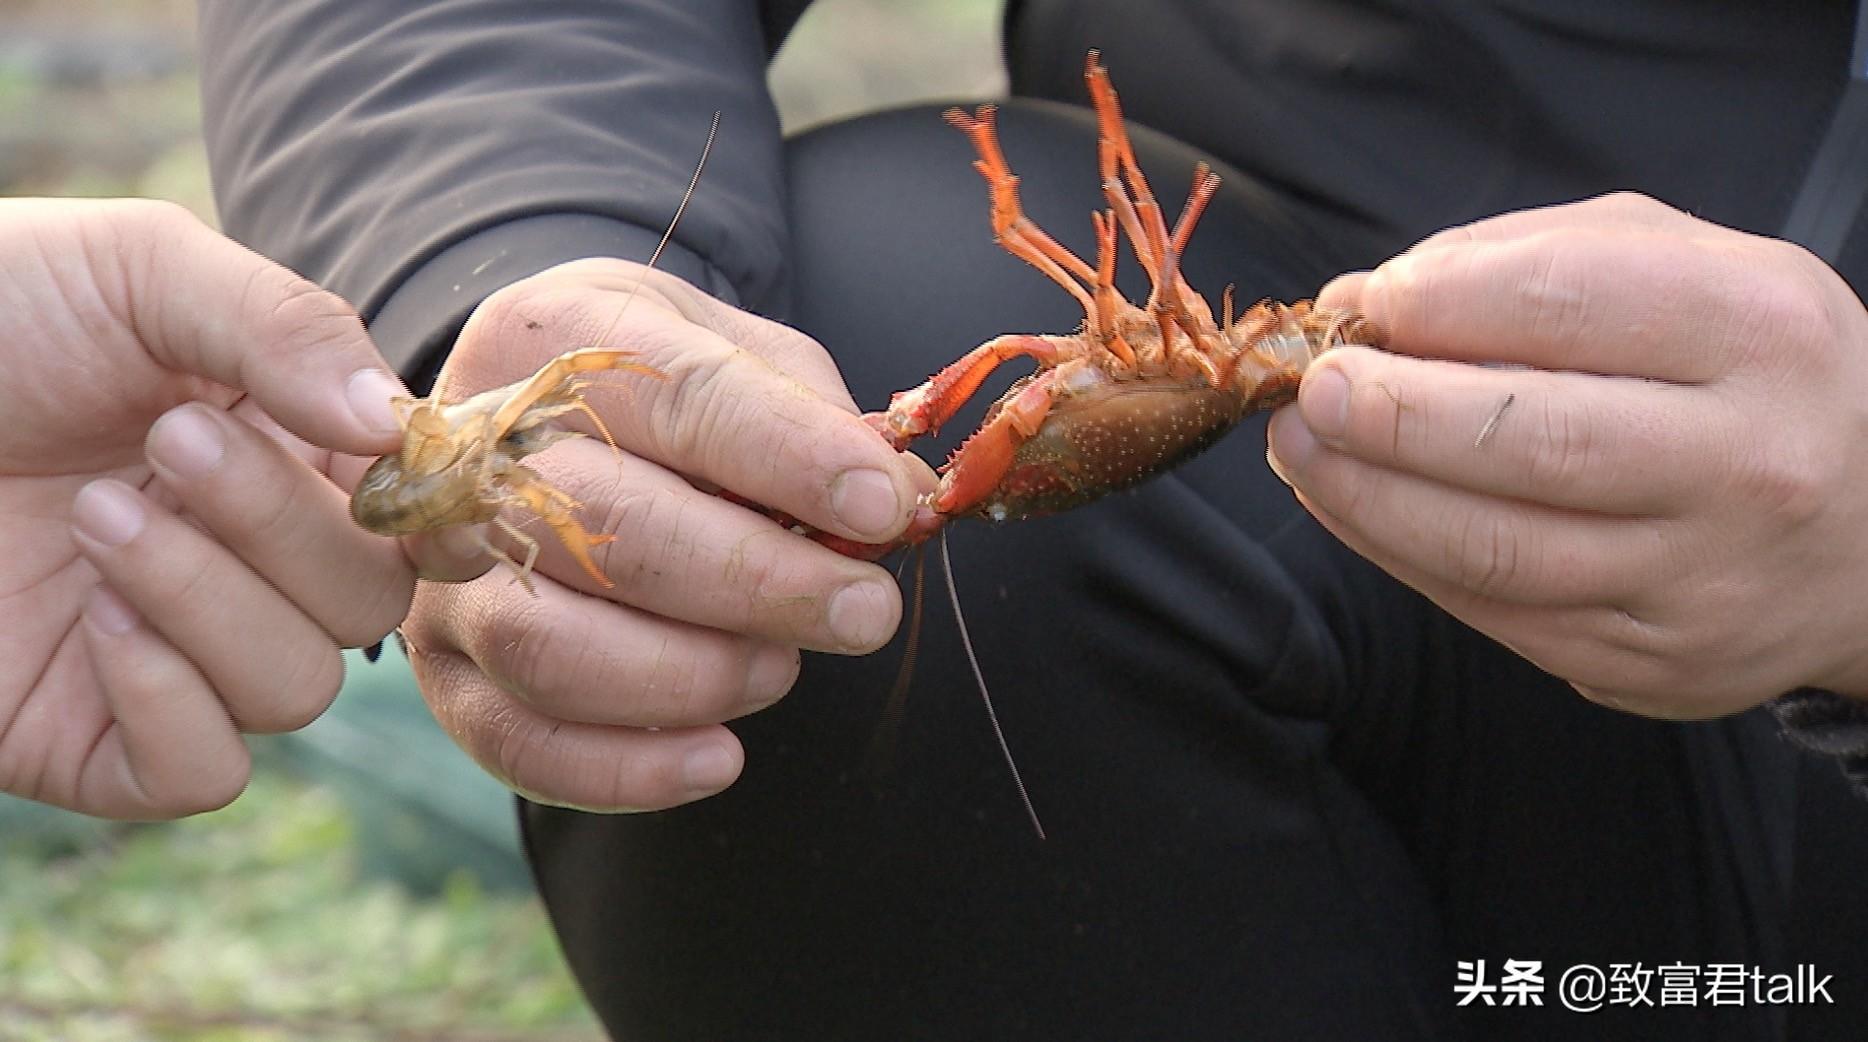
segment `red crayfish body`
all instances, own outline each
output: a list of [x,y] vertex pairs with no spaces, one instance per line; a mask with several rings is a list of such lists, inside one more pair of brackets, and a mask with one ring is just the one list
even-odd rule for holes
[[[864,418],[899,450],[954,416],[1001,362],[1030,357],[1039,368],[1007,389],[942,470],[941,482],[902,537],[889,544],[857,544],[819,532],[813,536],[844,553],[872,559],[927,539],[952,517],[978,515],[993,520],[1017,520],[1068,510],[1177,466],[1215,442],[1250,413],[1290,401],[1311,361],[1341,343],[1377,343],[1377,332],[1352,311],[1317,311],[1308,303],[1260,302],[1233,320],[1229,293],[1219,322],[1179,273],[1179,259],[1219,180],[1203,163],[1196,170],[1191,194],[1170,230],[1133,155],[1115,93],[1095,51],[1090,53],[1085,74],[1099,122],[1099,166],[1107,209],[1092,215],[1099,246],[1094,266],[1059,244],[1021,212],[1017,184],[997,141],[993,107],[948,111],[945,118],[971,138],[979,157],[974,164],[989,185],[995,241],[1073,295],[1084,308],[1085,324],[1072,336],[1008,334],[978,346],[924,383],[895,395],[888,409]],[[1151,282],[1152,293],[1142,306],[1125,299],[1113,285],[1119,241],[1125,237]]]

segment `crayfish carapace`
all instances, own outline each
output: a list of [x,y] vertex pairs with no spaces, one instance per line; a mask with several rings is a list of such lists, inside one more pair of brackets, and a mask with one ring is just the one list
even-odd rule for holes
[[[383,535],[404,535],[448,526],[491,522],[525,551],[524,561],[519,563],[479,534],[482,549],[514,570],[517,580],[532,594],[531,574],[539,551],[538,542],[498,515],[507,506],[526,508],[547,523],[581,567],[606,590],[614,585],[591,557],[590,548],[615,540],[613,534],[591,534],[574,516],[579,503],[519,460],[581,433],[552,422],[571,412],[584,412],[614,450],[615,444],[602,420],[582,397],[591,380],[579,374],[619,369],[662,380],[662,371],[632,360],[634,351],[586,347],[556,356],[525,380],[478,393],[459,403],[445,404],[439,383],[427,399],[394,398],[404,437],[399,453],[378,459],[366,472],[350,499],[353,519],[364,529]],[[716,111],[691,178],[674,215],[646,266],[653,269],[694,193],[721,124]],[[620,308],[626,310],[642,286],[638,282]]]
[[[904,536],[887,545],[854,544],[822,534],[813,537],[846,553],[871,558],[926,540],[952,517],[979,515],[994,520],[1015,520],[1068,510],[1170,469],[1214,443],[1250,413],[1292,400],[1304,371],[1321,353],[1344,343],[1376,343],[1378,332],[1353,312],[1314,309],[1310,302],[1259,302],[1234,318],[1228,291],[1220,321],[1179,272],[1179,259],[1220,181],[1204,163],[1196,167],[1190,196],[1171,230],[1137,163],[1107,71],[1092,50],[1084,74],[1098,119],[1100,172],[1107,209],[1092,215],[1097,241],[1096,264],[1083,261],[1023,214],[1016,178],[1000,149],[992,106],[947,110],[946,120],[968,135],[979,157],[974,165],[988,184],[995,241],[1078,299],[1085,322],[1074,335],[1006,334],[978,346],[917,387],[896,394],[887,410],[864,417],[898,450],[952,418],[1000,363],[1023,356],[1035,361],[1039,369],[1013,384],[943,467],[940,483]],[[1126,299],[1113,285],[1119,242],[1125,236],[1152,284],[1151,296],[1140,306]]]
[[612,540],[614,536],[589,533],[574,515],[579,503],[519,461],[580,432],[559,427],[552,421],[576,410],[587,414],[609,441],[608,431],[582,396],[591,382],[578,374],[601,370],[623,370],[662,379],[662,372],[632,359],[632,351],[587,348],[559,355],[526,380],[479,393],[453,405],[441,402],[439,392],[427,399],[394,399],[405,433],[400,452],[379,458],[365,473],[351,499],[352,517],[365,529],[384,535],[403,535],[452,525],[491,522],[526,551],[521,563],[481,537],[485,550],[511,567],[528,592],[540,544],[499,515],[504,506],[523,507],[546,521],[583,569],[605,588],[613,585],[591,557],[590,548]]

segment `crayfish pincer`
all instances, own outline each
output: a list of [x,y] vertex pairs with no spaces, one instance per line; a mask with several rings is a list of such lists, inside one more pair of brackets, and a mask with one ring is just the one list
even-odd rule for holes
[[590,549],[614,537],[589,533],[575,517],[576,501],[519,461],[577,433],[551,422],[572,411],[584,412],[611,443],[606,427],[582,397],[590,382],[578,374],[601,370],[623,370],[659,379],[664,373],[632,359],[632,352],[590,348],[558,355],[528,379],[480,393],[455,404],[441,402],[439,392],[427,399],[395,399],[405,438],[398,453],[380,458],[366,472],[350,500],[352,517],[364,529],[384,535],[404,535],[447,526],[491,522],[526,551],[520,563],[482,537],[483,548],[511,567],[528,592],[540,544],[498,515],[505,506],[523,507],[544,520],[588,574],[605,588],[613,585],[590,556]]

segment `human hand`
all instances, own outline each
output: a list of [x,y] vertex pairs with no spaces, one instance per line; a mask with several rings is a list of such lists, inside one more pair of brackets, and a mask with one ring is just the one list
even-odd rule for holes
[[1321,304],[1358,307],[1387,336],[1393,354],[1355,347],[1331,352],[1306,375],[1297,405],[1273,417],[1270,458],[1307,508],[1340,539],[1463,620],[1604,704],[1662,718],[1699,718],[1737,711],[1802,685],[1868,696],[1868,354],[1868,314],[1842,278],[1800,247],[1715,226],[1643,197],[1622,194],[1494,218],[1437,234],[1372,272],[1342,277],[1323,291]]
[[[779,700],[797,676],[800,648],[847,654],[871,652],[887,640],[900,618],[900,596],[887,571],[829,550],[711,492],[718,487],[847,538],[879,543],[901,532],[932,473],[910,456],[898,456],[862,420],[823,348],[796,331],[723,305],[678,279],[632,263],[594,258],[563,265],[506,288],[484,302],[467,324],[441,378],[450,400],[522,378],[567,348],[623,348],[667,375],[665,381],[596,374],[585,396],[617,440],[621,458],[599,439],[576,439],[527,462],[579,501],[585,527],[617,537],[594,554],[614,588],[601,587],[548,535],[542,535],[533,597],[502,571],[464,585],[421,584],[404,633],[419,682],[438,720],[483,767],[513,788],[539,801],[597,809],[660,809],[716,793],[738,777],[744,750],[722,723]],[[409,541],[430,574],[489,564],[467,532],[447,530]]]
[[0,384],[0,612],[9,645],[0,662],[0,790],[109,818],[163,818],[219,807],[244,788],[250,762],[239,732],[274,732],[302,726],[329,705],[343,677],[338,645],[371,644],[401,620],[412,592],[413,573],[394,542],[365,534],[349,522],[345,494],[326,477],[354,483],[366,460],[329,451],[375,456],[399,442],[386,398],[400,391],[347,304],[224,238],[176,206],[146,201],[0,200],[0,346],[7,376]]

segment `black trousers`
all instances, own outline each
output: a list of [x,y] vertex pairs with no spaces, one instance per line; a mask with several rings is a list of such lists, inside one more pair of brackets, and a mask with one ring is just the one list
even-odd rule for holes
[[[1034,838],[995,747],[937,585],[907,710],[884,768],[871,753],[900,650],[855,660],[808,654],[800,684],[780,706],[734,725],[749,749],[745,778],[724,796],[668,813],[610,817],[524,805],[524,826],[540,886],[576,975],[617,1039],[1096,1039],[1769,1039],[1785,1037],[1784,1010],[1708,1006],[1570,1013],[1556,1003],[1557,976],[1569,965],[1746,963],[1770,970],[1799,960],[1790,914],[1796,762],[1762,718],[1666,724],[1601,710],[1357,559],[1314,524],[1265,467],[1262,416],[1186,467],[1074,514],[1008,526],[954,525],[951,550],[973,640],[1049,839]],[[795,140],[789,153],[795,259],[791,321],[830,348],[862,404],[875,408],[974,344],[1000,332],[1068,332],[1082,318],[1071,298],[991,244],[985,193],[966,142],[924,107],[833,126]],[[1183,263],[1191,283],[1214,300],[1233,281],[1240,301],[1308,296],[1335,271],[1376,262],[1387,252],[1239,175],[1228,176]],[[1016,102],[1001,111],[1001,129],[1030,215],[1083,256],[1094,255],[1088,213],[1101,206],[1088,111]],[[1507,959],[1541,961],[1542,1007],[1456,1007],[1456,963],[1481,960],[1496,983]],[[1165,207],[1177,211],[1196,155],[1141,130],[1136,140]]]

